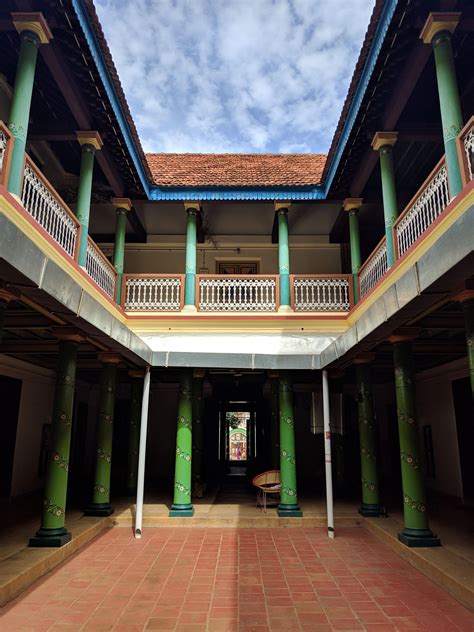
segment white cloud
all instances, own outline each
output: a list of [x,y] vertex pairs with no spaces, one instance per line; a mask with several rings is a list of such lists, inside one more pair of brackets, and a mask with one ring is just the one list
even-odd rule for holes
[[145,150],[173,152],[327,152],[368,23],[374,0],[203,0],[96,0],[97,10]]

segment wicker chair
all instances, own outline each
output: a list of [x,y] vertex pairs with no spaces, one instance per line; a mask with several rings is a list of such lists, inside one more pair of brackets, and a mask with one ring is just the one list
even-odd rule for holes
[[279,496],[281,491],[280,472],[279,470],[271,470],[256,476],[251,483],[258,489],[257,500],[257,507],[263,507],[264,514],[266,513],[267,507],[267,495],[272,495]]

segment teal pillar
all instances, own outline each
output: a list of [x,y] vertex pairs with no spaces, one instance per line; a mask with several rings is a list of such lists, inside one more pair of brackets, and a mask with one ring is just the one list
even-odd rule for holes
[[361,265],[360,234],[359,231],[359,209],[362,203],[362,199],[358,198],[349,198],[344,200],[343,209],[348,212],[349,218],[349,234],[350,242],[351,264],[351,269],[353,280],[353,287],[354,305],[358,302],[359,298],[358,293],[358,275]]
[[395,261],[395,248],[392,228],[398,216],[398,211],[394,170],[392,148],[396,141],[398,134],[395,132],[377,132],[372,142],[372,147],[379,152],[384,216],[388,268],[392,267]]
[[174,500],[169,513],[169,517],[192,517],[194,510],[191,501],[192,469],[192,369],[181,369],[180,376],[178,410],[174,490]]
[[8,185],[9,192],[20,197],[23,177],[23,168],[34,80],[38,49],[40,44],[48,43],[52,36],[41,13],[28,14],[14,13],[12,17],[15,26],[20,34],[20,49],[9,117],[8,127],[12,134],[14,141]]
[[280,304],[279,311],[291,311],[290,271],[289,248],[288,214],[289,204],[284,205],[276,202],[275,206],[278,214],[278,246],[280,290]]
[[355,364],[357,392],[357,400],[361,469],[362,503],[359,509],[360,514],[367,517],[377,517],[381,515],[379,481],[377,461],[376,434],[375,418],[373,407],[373,398],[370,363],[374,358],[372,354],[364,354],[355,359]]
[[463,121],[452,47],[452,32],[455,28],[459,19],[460,13],[431,13],[427,21],[421,36],[424,42],[433,46],[435,63],[444,142],[446,163],[450,194],[454,198],[462,189],[462,179],[456,143],[456,139],[463,126]]
[[127,213],[131,208],[131,201],[127,199],[122,199],[114,198],[112,201],[116,206],[115,242],[114,247],[113,263],[114,267],[117,272],[117,282],[116,301],[119,306],[121,302],[122,284],[124,265],[125,244],[126,234]]
[[196,266],[197,240],[197,214],[200,207],[185,203],[187,215],[186,234],[186,252],[185,275],[185,295],[184,306],[187,311],[196,311],[195,298]]
[[116,370],[117,365],[120,361],[120,357],[113,354],[101,354],[100,358],[102,362],[99,407],[99,416],[97,429],[96,460],[95,472],[92,497],[92,501],[85,510],[85,515],[94,516],[110,516],[114,510],[110,503],[110,490],[112,455],[114,410],[115,404]]
[[87,248],[89,228],[89,223],[92,189],[94,161],[96,151],[101,149],[102,143],[100,136],[97,132],[78,132],[77,136],[82,148],[82,152],[80,170],[76,207],[76,216],[80,223],[80,229],[77,260],[78,264],[85,269],[86,266]]
[[203,382],[206,371],[200,370],[195,370],[193,374],[192,393],[192,496],[198,498],[202,498],[205,492],[204,469],[204,438],[203,415]]
[[141,414],[144,372],[139,370],[133,370],[128,372],[131,379],[129,421],[128,452],[127,465],[127,473],[126,486],[127,494],[131,496],[136,494],[137,482],[138,460]]
[[422,463],[419,433],[416,417],[415,392],[415,378],[411,345],[409,340],[395,336],[392,340],[394,344],[394,360],[396,395],[400,449],[404,513],[404,530],[398,534],[398,538],[401,542],[410,547],[417,547],[440,546],[440,541],[429,528],[426,501],[426,495]]
[[71,436],[78,342],[73,339],[65,339],[60,341],[52,421],[52,434],[51,449],[48,456],[42,507],[41,526],[34,537],[29,540],[29,547],[60,547],[71,540],[71,534],[65,527],[65,517]]
[[282,372],[279,383],[280,435],[280,459],[281,493],[280,503],[278,507],[278,515],[282,517],[301,517],[303,514],[298,504],[297,495],[296,461],[295,444],[293,399],[291,379],[288,372]]
[[280,465],[280,439],[279,434],[280,430],[279,425],[279,380],[274,376],[270,376],[270,438],[270,465],[272,469],[279,469]]

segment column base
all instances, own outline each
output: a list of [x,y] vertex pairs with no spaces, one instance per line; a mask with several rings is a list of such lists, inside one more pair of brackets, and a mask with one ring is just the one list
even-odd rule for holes
[[386,514],[382,510],[381,506],[378,504],[370,504],[362,503],[358,510],[359,514],[365,517],[379,517]]
[[84,515],[87,516],[105,517],[109,516],[114,513],[114,508],[108,503],[92,503],[86,507],[84,511]]
[[171,508],[169,512],[169,517],[192,517],[194,514],[194,509],[192,504],[172,504]]
[[280,517],[302,517],[303,513],[298,504],[290,505],[278,504],[277,515]]
[[30,538],[29,543],[29,547],[54,547],[56,548],[61,547],[71,541],[72,537],[70,532],[66,528],[62,527],[62,528],[51,529],[45,528],[40,528],[36,533],[34,537]]
[[398,540],[410,548],[415,547],[430,547],[441,546],[440,539],[429,529],[416,529],[406,528],[398,534]]
[[197,311],[197,309],[195,305],[190,304],[188,305],[184,305],[181,311],[183,312],[181,313],[196,313]]
[[278,313],[294,313],[294,311],[290,305],[280,305],[278,308]]

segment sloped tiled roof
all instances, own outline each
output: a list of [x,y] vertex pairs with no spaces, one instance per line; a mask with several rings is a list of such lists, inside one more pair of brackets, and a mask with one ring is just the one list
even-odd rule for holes
[[145,155],[155,184],[161,187],[211,187],[215,186],[228,187],[292,186],[313,186],[319,184],[326,160],[326,154],[181,154],[160,153]]

